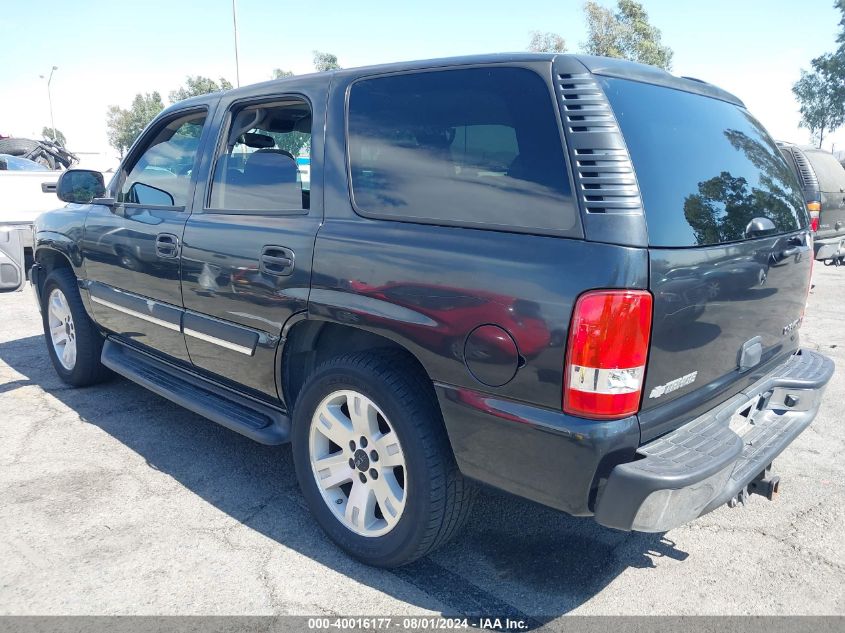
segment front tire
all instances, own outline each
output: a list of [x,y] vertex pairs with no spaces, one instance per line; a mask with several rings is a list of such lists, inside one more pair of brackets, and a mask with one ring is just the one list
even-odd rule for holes
[[76,278],[70,270],[61,268],[53,271],[47,276],[41,291],[43,327],[49,355],[58,375],[65,383],[79,387],[93,385],[108,379],[112,374],[100,361],[104,338],[86,312],[80,295]]
[[474,495],[474,487],[458,473],[431,384],[405,354],[354,353],[330,360],[319,367],[306,382],[294,409],[292,440],[297,477],[304,496],[317,521],[334,542],[357,560],[379,567],[399,567],[425,555],[450,539],[466,520]]

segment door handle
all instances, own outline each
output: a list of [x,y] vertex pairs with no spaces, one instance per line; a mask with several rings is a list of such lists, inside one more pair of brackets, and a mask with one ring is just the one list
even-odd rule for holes
[[157,257],[166,258],[177,258],[179,251],[179,240],[176,235],[165,233],[161,233],[156,236],[155,245]]
[[265,273],[278,276],[287,276],[293,273],[295,265],[295,259],[294,252],[290,249],[278,246],[266,246],[262,249],[260,261],[260,270]]
[[799,234],[788,239],[786,243],[787,247],[778,254],[778,261],[782,260],[797,254],[805,244],[804,237]]

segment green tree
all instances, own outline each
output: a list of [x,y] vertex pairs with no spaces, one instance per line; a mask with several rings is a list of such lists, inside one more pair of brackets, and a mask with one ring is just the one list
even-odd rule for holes
[[[800,79],[793,85],[792,90],[798,100],[801,117],[799,126],[809,131],[812,141],[817,147],[821,148],[825,135],[841,126],[845,117],[845,106],[842,99],[842,80],[838,78],[836,71],[826,73],[823,69],[812,73],[802,70]],[[817,58],[813,63],[816,67]]]
[[839,45],[836,51],[822,55],[812,60],[812,72],[802,70],[799,80],[794,84],[792,89],[798,101],[801,115],[800,126],[809,130],[812,142],[820,148],[826,134],[834,131],[845,122],[845,0],[836,0],[833,7],[839,10],[842,16],[839,21],[840,31],[836,39]]
[[126,149],[132,144],[127,131],[129,126],[129,111],[113,104],[107,109],[106,119],[107,137],[110,146],[117,150],[121,158],[124,156]]
[[661,32],[649,22],[647,13],[641,4],[632,0],[618,0],[616,13],[592,0],[583,5],[587,22],[588,38],[582,45],[583,51],[588,54],[622,58],[671,70],[673,51],[661,42]]
[[117,150],[121,158],[144,129],[164,107],[160,93],[155,92],[136,95],[129,109],[124,109],[115,105],[109,107],[107,113],[107,133],[109,144]]
[[310,134],[293,131],[295,132],[283,133],[265,132],[274,138],[277,148],[288,151],[292,156],[297,157],[301,153],[310,154]]
[[66,137],[61,131],[57,129],[53,130],[53,128],[46,126],[44,126],[41,133],[43,137],[51,139],[55,141],[59,146],[66,147]]
[[313,50],[313,59],[315,68],[318,72],[322,72],[341,69],[341,68],[338,62],[337,56],[333,54],[321,52],[317,50]]
[[529,51],[539,53],[543,52],[554,53],[563,53],[567,51],[566,43],[563,37],[556,33],[550,32],[532,31],[531,38],[528,48]]
[[185,85],[176,90],[169,93],[169,99],[171,103],[175,103],[191,97],[197,96],[214,92],[230,90],[234,87],[228,80],[222,77],[219,79],[219,83],[210,78],[198,75],[186,77]]
[[834,8],[838,9],[842,15],[839,22],[840,32],[835,41],[840,45],[838,50],[842,51],[845,50],[845,0],[836,0],[834,3]]
[[275,68],[272,72],[272,79],[280,79],[288,77],[294,76],[293,72],[279,68]]
[[767,135],[758,122],[751,120],[756,133],[751,135],[738,130],[727,129],[724,134],[730,144],[760,170],[756,186],[740,176],[733,176],[730,172],[722,171],[719,175],[698,183],[698,193],[687,196],[684,205],[685,218],[693,229],[698,243],[703,245],[744,239],[746,226],[754,217],[769,217],[777,227],[793,226],[795,210],[803,207],[803,200],[799,191],[793,187],[794,179],[787,164],[771,144],[763,141]]

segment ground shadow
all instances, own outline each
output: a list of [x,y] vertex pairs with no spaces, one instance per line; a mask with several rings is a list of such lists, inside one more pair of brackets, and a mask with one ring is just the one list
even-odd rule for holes
[[[83,421],[95,425],[143,457],[151,468],[167,473],[193,492],[252,529],[362,583],[417,606],[449,614],[509,616],[526,619],[533,628],[563,615],[595,595],[628,567],[653,567],[656,556],[682,560],[688,556],[662,535],[627,534],[602,528],[589,519],[577,519],[496,491],[483,490],[466,530],[452,543],[432,555],[409,566],[393,571],[373,570],[350,559],[331,544],[308,515],[297,486],[289,447],[263,447],[121,379],[90,389],[69,389],[56,378],[41,336],[0,343],[0,359],[22,375],[21,379],[0,385],[0,393],[35,383],[78,413]],[[302,515],[301,524],[311,528],[292,530],[289,521],[277,520],[292,513]],[[409,591],[408,583],[420,591]]]

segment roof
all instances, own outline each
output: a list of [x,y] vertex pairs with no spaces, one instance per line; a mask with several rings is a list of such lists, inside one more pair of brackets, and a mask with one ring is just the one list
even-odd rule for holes
[[[227,94],[251,91],[258,85],[280,85],[316,75],[343,76],[372,74],[390,72],[398,72],[455,66],[562,61],[569,60],[576,60],[588,71],[598,75],[627,79],[659,85],[704,95],[730,102],[744,107],[743,102],[730,93],[702,80],[686,77],[678,77],[657,67],[621,59],[584,55],[516,52],[512,53],[482,54],[411,61],[396,62],[293,76],[250,85],[228,91]],[[202,103],[210,97],[223,93],[212,93],[188,99],[179,103],[180,107],[194,103]]]

